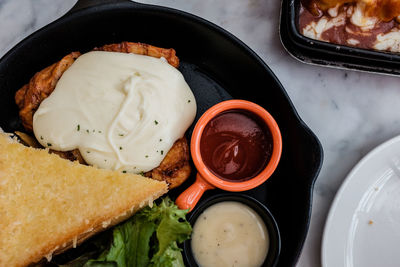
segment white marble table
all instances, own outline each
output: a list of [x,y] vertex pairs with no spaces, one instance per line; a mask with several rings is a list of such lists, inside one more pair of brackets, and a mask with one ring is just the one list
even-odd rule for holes
[[[307,65],[292,58],[283,48],[279,40],[278,29],[280,6],[280,0],[143,0],[139,2],[158,4],[176,8],[195,14],[211,21],[231,32],[257,52],[271,68],[283,84],[301,117],[316,134],[322,143],[325,154],[323,167],[315,186],[311,224],[306,242],[297,266],[302,267],[320,266],[320,255],[321,237],[327,213],[334,196],[344,178],[357,161],[378,144],[400,133],[400,79],[395,77],[325,68]],[[62,15],[74,4],[77,0],[0,0],[0,57],[26,36]]]

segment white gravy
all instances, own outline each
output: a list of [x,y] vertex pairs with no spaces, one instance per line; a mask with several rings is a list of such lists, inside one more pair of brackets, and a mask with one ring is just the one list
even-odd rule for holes
[[209,207],[199,216],[194,225],[191,243],[192,251],[197,264],[202,267],[217,266],[237,267],[239,266],[248,267],[258,267],[262,265],[267,255],[269,247],[269,236],[265,224],[258,214],[251,208],[239,202],[229,201],[225,201],[213,205]]
[[196,103],[193,93],[178,70],[168,64],[165,59],[139,55],[113,52],[93,51],[80,56],[62,76],[50,96],[41,103],[33,118],[33,128],[36,138],[43,146],[60,151],[66,151],[78,149],[87,163],[102,168],[132,172],[137,173],[149,171],[159,165],[176,140],[182,137],[195,118],[196,110]]

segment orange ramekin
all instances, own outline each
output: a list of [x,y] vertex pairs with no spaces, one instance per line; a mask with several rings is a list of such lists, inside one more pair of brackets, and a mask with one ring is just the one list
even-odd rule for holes
[[[198,172],[196,176],[196,181],[176,199],[176,203],[180,209],[187,209],[192,210],[206,190],[217,188],[228,191],[236,192],[249,190],[258,186],[265,182],[272,174],[275,170],[280,160],[282,148],[282,140],[279,128],[273,117],[263,108],[255,103],[243,100],[228,100],[219,103],[207,110],[200,118],[196,124],[193,132],[190,145],[192,158]],[[220,178],[213,174],[205,164],[202,159],[200,148],[200,142],[204,129],[208,122],[219,114],[229,110],[244,110],[252,113],[259,117],[267,126],[271,133],[273,145],[271,157],[267,165],[261,172],[251,179],[239,182],[231,182]]]

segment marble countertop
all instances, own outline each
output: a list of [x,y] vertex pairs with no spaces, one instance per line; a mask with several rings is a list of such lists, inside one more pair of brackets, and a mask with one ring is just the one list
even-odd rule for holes
[[[307,65],[292,58],[284,49],[279,41],[278,26],[281,0],[201,0],[140,0],[139,2],[157,4],[175,8],[195,14],[213,22],[231,32],[256,52],[270,67],[282,83],[294,104],[300,116],[319,138],[323,146],[325,155],[323,167],[315,185],[313,202],[312,219],[307,239],[297,266],[302,267],[320,266],[320,252],[322,232],[328,211],[336,192],[349,171],[361,158],[373,148],[388,139],[400,134],[400,79],[395,77]],[[77,0],[0,0],[0,57],[26,36],[59,17],[72,7]]]

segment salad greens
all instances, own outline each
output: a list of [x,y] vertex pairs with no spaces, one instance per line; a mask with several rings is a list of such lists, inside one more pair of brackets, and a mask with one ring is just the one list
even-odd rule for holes
[[[177,245],[190,238],[192,229],[190,224],[185,217],[187,211],[179,209],[168,196],[162,200],[160,204],[155,204],[152,208],[148,207],[144,208],[124,223],[113,228],[111,240],[102,238],[103,243],[107,242],[110,244],[96,244],[96,248],[102,248],[99,257],[93,258],[93,252],[87,253],[66,264],[57,266],[64,267],[77,267],[79,266],[90,267],[98,266],[105,267],[111,266],[120,267],[183,267],[184,265],[181,250]],[[99,243],[99,240],[93,242]]]

